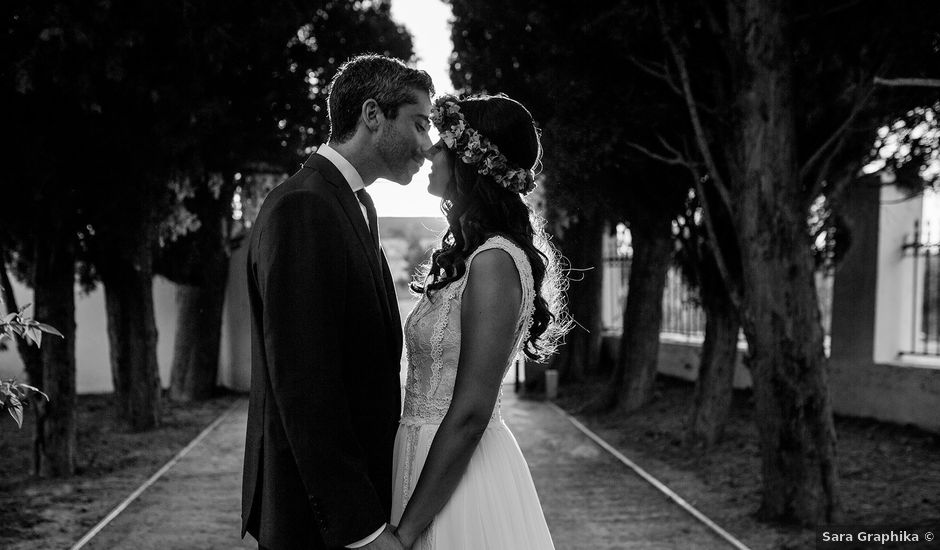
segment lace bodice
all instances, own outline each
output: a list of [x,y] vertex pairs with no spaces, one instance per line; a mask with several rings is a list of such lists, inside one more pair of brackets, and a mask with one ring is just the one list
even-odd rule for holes
[[[430,299],[424,294],[408,316],[405,323],[405,344],[408,362],[408,368],[402,425],[439,424],[449,408],[457,372],[461,338],[461,303],[472,262],[476,255],[485,250],[498,248],[510,254],[518,271],[522,288],[522,300],[515,335],[515,344],[509,361],[503,367],[503,376],[521,350],[530,327],[535,306],[534,280],[528,258],[520,248],[503,236],[493,236],[478,247],[466,260],[467,272],[462,278],[435,292]],[[490,422],[500,419],[498,400]]]

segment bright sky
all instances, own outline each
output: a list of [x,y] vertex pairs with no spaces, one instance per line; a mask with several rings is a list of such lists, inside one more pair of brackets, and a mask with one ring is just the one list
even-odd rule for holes
[[[417,59],[417,68],[427,71],[432,78],[437,94],[453,92],[449,76],[449,57],[453,49],[450,37],[450,25],[451,9],[441,0],[392,0],[391,9],[392,17],[407,28],[412,35]],[[426,162],[407,187],[384,180],[377,180],[368,190],[374,199],[379,217],[440,217],[440,199],[427,193],[428,176],[430,171],[430,163]],[[432,127],[432,141],[437,139]]]

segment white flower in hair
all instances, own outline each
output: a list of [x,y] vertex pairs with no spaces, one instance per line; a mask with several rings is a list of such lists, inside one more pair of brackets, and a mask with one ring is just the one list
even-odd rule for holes
[[462,162],[476,166],[479,175],[491,175],[497,184],[513,192],[526,194],[532,191],[535,186],[533,170],[518,168],[511,168],[508,160],[499,150],[497,146],[468,125],[455,98],[451,96],[443,96],[435,101],[429,118],[438,130],[442,140],[447,148],[455,152]]
[[[469,137],[467,145],[468,149],[477,149],[481,148],[480,136],[479,133],[475,133]],[[463,121],[460,122],[465,125]]]
[[443,131],[445,132],[441,132],[441,138],[444,142],[447,147],[453,149],[456,143],[456,138],[453,132],[447,131]]

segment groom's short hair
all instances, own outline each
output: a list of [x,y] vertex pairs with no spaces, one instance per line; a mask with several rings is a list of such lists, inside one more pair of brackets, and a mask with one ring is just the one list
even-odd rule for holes
[[401,105],[409,103],[417,103],[418,99],[415,95],[415,89],[425,91],[431,96],[434,92],[433,84],[429,75],[424,71],[408,67],[401,60],[374,54],[367,54],[354,57],[344,63],[332,79],[328,100],[328,115],[330,123],[330,142],[345,142],[354,135],[361,112],[362,104],[369,99],[374,99],[387,118],[395,118]]

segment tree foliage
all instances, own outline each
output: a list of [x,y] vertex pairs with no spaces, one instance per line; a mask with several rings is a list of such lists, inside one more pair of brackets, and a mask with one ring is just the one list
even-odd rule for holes
[[[630,59],[636,54],[623,47],[632,38],[626,34],[621,18],[635,15],[628,3],[606,0],[587,10],[576,4],[517,2],[508,7],[496,2],[451,1],[454,11],[452,78],[457,87],[469,92],[505,92],[527,105],[543,128],[545,201],[550,229],[574,268],[600,267],[602,258],[599,241],[606,221],[627,221],[640,239],[668,234],[668,220],[681,210],[689,183],[686,173],[671,166],[664,166],[639,153],[634,146],[639,137],[667,134],[677,116],[662,108],[658,90],[644,85]],[[596,362],[601,330],[598,303],[602,276],[599,269],[572,283],[569,300],[574,318],[588,329],[569,335],[569,349],[561,351],[563,361],[572,349],[587,348],[588,353],[572,362]],[[653,294],[635,292],[632,299],[642,301],[656,300]],[[610,402],[617,399],[620,384],[611,384]],[[620,355],[627,362],[644,353]],[[497,19],[489,16],[496,8],[501,12]],[[640,402],[652,395],[644,389]],[[652,248],[668,255],[669,249]],[[594,341],[583,347],[581,339]],[[620,363],[618,370],[631,368]]]
[[329,131],[326,102],[328,82],[342,62],[354,55],[372,51],[409,60],[412,54],[411,37],[390,19],[388,3],[327,2],[320,5],[312,4],[292,11],[273,4],[260,20],[258,11],[250,11],[251,19],[241,19],[239,14],[218,13],[208,5],[198,19],[212,29],[225,28],[228,35],[245,38],[198,46],[214,54],[199,60],[202,65],[193,71],[192,112],[203,113],[197,131],[187,134],[187,146],[171,185],[179,200],[163,226],[165,230],[155,270],[180,285],[180,312],[170,384],[170,397],[187,400],[208,397],[214,388],[218,363],[222,311],[230,252],[237,246],[249,219],[233,220],[233,200],[237,193],[239,202],[264,192],[251,188],[255,173],[289,173],[315,146],[326,141]]
[[[765,478],[763,512],[768,517],[800,522],[829,521],[838,514],[833,432],[817,299],[813,287],[812,241],[807,221],[812,205],[837,208],[839,194],[857,179],[881,128],[936,101],[936,89],[922,83],[935,82],[940,43],[932,5],[928,0],[909,0],[888,10],[869,0],[828,5],[763,0],[678,2],[659,0],[608,0],[591,7],[515,3],[498,18],[489,17],[495,6],[485,2],[454,1],[454,82],[470,90],[505,91],[531,105],[545,130],[547,180],[563,208],[579,211],[599,201],[639,229],[639,224],[681,214],[690,188],[694,207],[682,217],[701,220],[705,254],[696,254],[741,317],[749,345],[749,362],[754,376]],[[904,155],[924,154],[925,149],[911,146]]]
[[[160,421],[151,284],[155,251],[161,241],[172,244],[156,267],[176,281],[199,284],[209,276],[224,277],[225,270],[205,270],[199,258],[225,259],[223,239],[240,173],[246,183],[252,171],[290,170],[312,143],[326,135],[324,85],[346,56],[370,50],[410,57],[410,36],[390,19],[388,2],[329,1],[309,3],[244,1],[189,4],[150,2],[127,4],[16,0],[5,4],[1,100],[18,137],[3,153],[8,169],[0,179],[5,200],[2,210],[4,248],[24,279],[33,280],[39,243],[52,243],[75,258],[55,265],[73,264],[86,286],[105,282],[116,396],[129,408],[121,416],[142,429]],[[148,395],[148,399],[130,399],[130,387],[138,383],[137,395]]]

